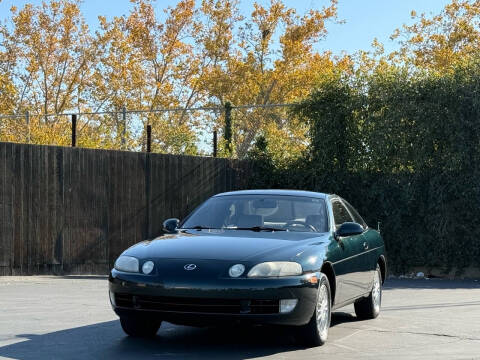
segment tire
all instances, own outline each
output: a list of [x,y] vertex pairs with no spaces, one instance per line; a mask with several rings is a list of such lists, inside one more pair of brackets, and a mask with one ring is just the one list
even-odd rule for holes
[[355,312],[358,318],[363,320],[376,318],[380,313],[381,304],[382,296],[382,277],[380,268],[378,263],[374,275],[372,289],[368,297],[357,300],[354,304]]
[[327,278],[324,274],[321,274],[321,278],[319,282],[317,294],[317,301],[314,312],[310,321],[306,325],[302,326],[299,332],[300,340],[306,345],[311,347],[324,345],[327,340],[329,327],[331,322],[331,292],[329,282]]
[[143,318],[131,317],[120,317],[121,326],[125,333],[130,336],[135,337],[154,337],[156,334],[161,324],[161,321],[156,319]]

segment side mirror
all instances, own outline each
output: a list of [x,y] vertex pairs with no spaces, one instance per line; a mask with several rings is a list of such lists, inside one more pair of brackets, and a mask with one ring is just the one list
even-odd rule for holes
[[346,222],[341,225],[335,233],[335,235],[338,239],[338,237],[343,237],[355,235],[359,235],[359,234],[363,233],[364,229],[363,228],[360,224],[352,222]]
[[163,222],[163,231],[167,233],[175,233],[177,228],[178,228],[180,221],[179,219],[175,218],[171,218],[166,220]]

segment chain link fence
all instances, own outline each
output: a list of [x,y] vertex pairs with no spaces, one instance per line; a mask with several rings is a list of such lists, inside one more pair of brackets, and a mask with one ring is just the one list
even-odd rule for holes
[[234,106],[227,102],[224,106],[212,106],[189,108],[171,108],[144,110],[121,108],[110,111],[52,114],[25,113],[12,115],[0,115],[0,141],[20,143],[80,147],[132,151],[215,156],[220,153],[232,156],[245,153],[261,129],[293,127],[289,132],[295,137],[295,124],[292,124],[288,110],[293,104],[286,103],[281,104],[246,105]]

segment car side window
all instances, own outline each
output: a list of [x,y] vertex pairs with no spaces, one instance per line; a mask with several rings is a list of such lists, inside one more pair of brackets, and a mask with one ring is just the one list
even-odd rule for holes
[[353,222],[352,218],[347,210],[340,201],[337,200],[332,202],[332,210],[336,228],[338,229],[339,226],[345,222]]
[[365,228],[367,227],[367,225],[363,219],[351,204],[350,205],[347,201],[343,200],[344,204],[347,208],[352,216],[354,221],[355,222],[361,225]]

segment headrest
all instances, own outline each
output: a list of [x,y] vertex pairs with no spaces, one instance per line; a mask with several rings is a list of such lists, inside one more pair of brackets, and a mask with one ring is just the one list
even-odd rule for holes
[[261,215],[240,215],[237,221],[237,226],[240,227],[250,227],[263,226],[264,221],[263,220],[263,216]]

